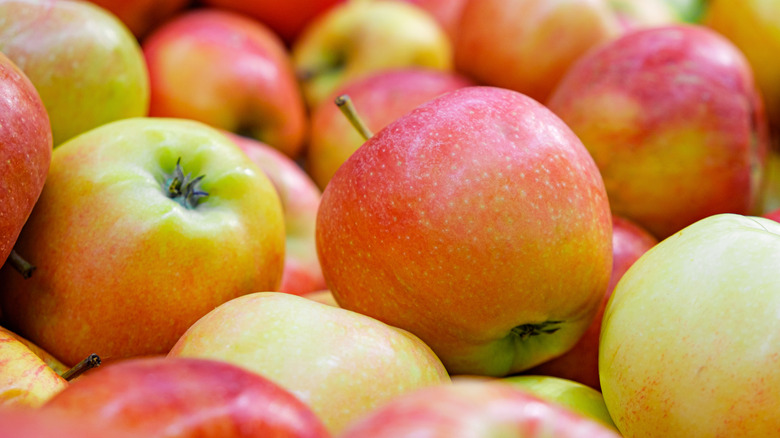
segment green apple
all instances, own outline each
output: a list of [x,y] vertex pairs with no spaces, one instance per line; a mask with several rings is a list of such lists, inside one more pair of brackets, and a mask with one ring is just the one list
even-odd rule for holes
[[292,46],[293,62],[298,72],[306,101],[312,109],[338,88],[359,77],[381,70],[405,67],[421,67],[448,71],[452,65],[452,51],[450,39],[432,16],[426,11],[409,3],[386,0],[344,2],[333,7],[308,24]]
[[70,140],[54,150],[50,172],[39,201],[21,233],[17,246],[38,268],[28,281],[6,268],[0,269],[0,299],[9,328],[20,333],[70,366],[93,352],[107,359],[166,353],[190,325],[215,307],[232,298],[260,290],[274,290],[279,284],[283,269],[285,232],[279,196],[265,174],[231,141],[218,130],[190,120],[136,118],[109,123]]
[[669,237],[644,254],[624,275],[616,287],[605,311],[599,349],[599,368],[602,390],[607,408],[620,431],[627,437],[775,437],[780,427],[780,402],[780,335],[780,224],[768,219],[730,214],[721,214],[705,218]]
[[248,295],[227,302],[203,317],[188,330],[171,350],[169,357],[194,357],[224,360],[261,374],[291,391],[310,406],[332,433],[337,433],[350,423],[393,398],[418,388],[450,382],[449,377],[440,361],[426,345],[413,335],[360,314],[293,295],[275,291]]
[[73,136],[114,120],[147,115],[149,101],[149,87],[147,70],[139,44],[134,36],[117,17],[100,7],[85,1],[1,0],[0,5],[0,50],[18,65],[35,86],[49,115],[55,147]]
[[584,416],[588,417],[616,430],[616,426],[612,420],[604,402],[603,396],[599,391],[581,383],[567,379],[550,376],[538,375],[523,375],[503,378],[502,381],[527,391],[543,399],[556,403]]

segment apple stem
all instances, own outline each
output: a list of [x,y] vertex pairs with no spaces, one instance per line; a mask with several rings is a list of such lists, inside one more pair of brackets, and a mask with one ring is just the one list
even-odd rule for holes
[[351,99],[347,94],[338,96],[335,100],[336,104],[355,129],[357,130],[364,140],[367,140],[373,136],[373,134],[357,113],[356,109]]
[[8,264],[21,274],[24,279],[29,279],[32,275],[33,271],[35,271],[36,267],[27,261],[14,249],[12,249],[6,262]]
[[101,360],[98,355],[93,353],[73,367],[63,373],[61,377],[69,382],[83,374],[85,372],[93,368],[100,366]]

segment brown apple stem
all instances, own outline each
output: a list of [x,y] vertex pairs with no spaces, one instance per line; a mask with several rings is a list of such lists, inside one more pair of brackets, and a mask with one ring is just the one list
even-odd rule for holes
[[12,249],[6,262],[17,271],[21,274],[24,279],[30,278],[35,270],[37,268],[24,259],[21,255],[17,253],[15,249]]
[[81,375],[85,372],[93,368],[100,366],[101,362],[100,357],[96,354],[91,354],[76,365],[63,373],[61,377],[67,381],[71,381]]
[[371,131],[359,116],[351,99],[347,94],[338,96],[335,100],[336,104],[355,129],[357,130],[364,140],[367,140],[374,135]]

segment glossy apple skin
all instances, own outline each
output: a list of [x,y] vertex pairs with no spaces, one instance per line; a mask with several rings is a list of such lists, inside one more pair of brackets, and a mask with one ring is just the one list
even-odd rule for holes
[[292,46],[293,62],[298,73],[306,102],[309,108],[314,108],[331,95],[334,91],[363,76],[383,70],[408,67],[415,67],[449,71],[452,67],[452,43],[442,28],[427,11],[406,2],[381,0],[377,1],[355,1],[337,5],[315,19],[304,31]]
[[149,83],[145,63],[137,40],[114,15],[88,2],[8,0],[0,3],[0,17],[7,18],[0,21],[0,50],[18,65],[35,86],[44,104],[50,119],[55,147],[76,135],[114,120],[147,115],[149,100]]
[[186,8],[191,2],[191,0],[88,0],[106,9],[118,17],[131,31],[137,38],[141,39],[146,36],[149,32],[161,24]]
[[613,430],[617,431],[604,402],[602,394],[594,388],[572,380],[546,375],[519,375],[502,378],[501,380],[538,397],[558,404],[574,412],[599,422]]
[[[185,120],[137,118],[107,124],[55,148],[45,188],[18,241],[18,247],[38,268],[27,281],[7,266],[0,271],[0,302],[9,328],[26,337],[70,366],[92,353],[108,359],[167,352],[190,325],[218,305],[239,295],[278,287],[282,273],[284,254],[284,223],[279,197],[265,174],[222,133],[201,123]],[[210,194],[192,210],[167,197],[163,182],[181,157],[185,174],[206,175],[201,188]]]
[[626,219],[613,215],[613,265],[609,284],[598,311],[593,321],[582,337],[573,348],[562,355],[527,371],[530,374],[537,374],[555,376],[580,382],[593,388],[600,389],[598,366],[598,349],[602,318],[608,301],[617,283],[623,275],[638,258],[658,243],[657,239],[644,229]]
[[541,102],[545,101],[555,86],[574,62],[589,49],[614,38],[620,33],[620,24],[604,0],[468,0],[463,10],[454,47],[455,69],[483,84],[516,90]]
[[780,83],[776,80],[780,75],[780,61],[775,55],[780,49],[780,3],[762,0],[748,0],[737,3],[719,0],[710,0],[705,9],[702,23],[723,35],[736,45],[748,60],[754,73],[756,82],[762,93],[769,119],[773,129],[773,143],[780,151]]
[[307,173],[288,157],[267,145],[252,139],[236,135],[227,134],[254,163],[264,171],[271,181],[279,195],[284,214],[286,237],[284,270],[278,291],[299,295],[327,288],[325,282],[316,252],[315,234],[316,218],[321,196],[321,192]]
[[301,0],[267,1],[225,0],[202,0],[201,3],[208,6],[232,10],[253,18],[269,26],[288,43],[293,42],[310,22],[316,17],[335,5],[343,2],[345,0]]
[[402,0],[414,4],[430,13],[437,21],[449,36],[450,40],[454,42],[458,32],[458,25],[460,21],[463,9],[467,0]]
[[777,340],[780,324],[777,316],[780,300],[780,224],[764,218],[722,214],[703,219],[664,240],[640,258],[619,281],[605,312],[600,343],[599,361],[602,391],[610,414],[625,437],[653,437],[774,436],[780,429],[780,418],[776,415],[780,394],[770,388],[780,387],[780,344]]
[[298,156],[302,147],[307,123],[304,105],[288,51],[278,37],[263,24],[236,13],[211,9],[198,9],[180,15],[159,27],[144,40],[142,47],[149,70],[151,89],[150,116],[194,119],[218,128],[252,137],[272,146],[291,157]]
[[118,429],[102,426],[88,417],[81,417],[75,418],[58,412],[46,411],[36,408],[5,407],[0,407],[0,438],[49,438],[53,437],[62,438],[149,438],[148,436]]
[[42,101],[33,85],[26,76],[10,59],[0,52],[0,158],[0,204],[2,208],[0,215],[0,261],[5,262],[15,243],[44,186],[51,159],[52,135],[48,116]]
[[306,162],[307,170],[320,188],[324,189],[336,171],[364,142],[363,138],[334,103],[335,97],[342,94],[349,95],[360,117],[372,132],[377,132],[391,122],[423,103],[446,92],[475,84],[461,75],[449,72],[415,68],[405,68],[378,72],[352,82],[339,90],[317,106],[312,113],[311,122],[311,133]]
[[573,413],[567,409],[541,399],[506,383],[480,381],[464,382],[422,389],[398,398],[376,410],[349,428],[340,438],[358,438],[363,437],[386,438],[394,437],[479,438],[497,437],[518,438],[554,437],[559,438],[617,438],[618,434],[597,422]]
[[7,406],[39,407],[50,398],[67,387],[68,383],[52,369],[38,356],[10,333],[4,330],[0,330],[0,405]]
[[768,147],[767,124],[762,105],[748,63],[735,46],[714,32],[703,27],[678,25],[633,32],[583,57],[567,74],[547,105],[574,130],[593,156],[604,178],[613,213],[634,221],[661,240],[701,218],[724,212],[747,214],[760,208],[761,190]]
[[154,357],[124,360],[98,369],[75,382],[47,402],[42,409],[58,411],[74,417],[88,416],[105,425],[124,430],[140,432],[149,437],[190,438],[230,438],[270,436],[308,438],[324,438],[329,436],[324,426],[310,408],[292,394],[266,378],[223,361],[199,359]]
[[[326,281],[339,305],[415,333],[437,353],[451,374],[507,375],[529,368],[570,349],[592,321],[609,279],[612,262],[610,213],[602,180],[590,156],[575,135],[547,108],[518,92],[490,87],[465,87],[433,99],[385,127],[362,146],[338,170],[323,193],[317,221],[317,247]],[[530,330],[529,324],[554,324],[552,333]]]
[[441,363],[431,350],[415,336],[362,315],[290,294],[267,292],[247,295],[224,304],[202,318],[187,331],[169,353],[169,357],[195,357],[225,360],[265,376],[293,393],[310,406],[333,434],[337,434],[350,423],[393,398],[419,388],[449,382],[449,377]]

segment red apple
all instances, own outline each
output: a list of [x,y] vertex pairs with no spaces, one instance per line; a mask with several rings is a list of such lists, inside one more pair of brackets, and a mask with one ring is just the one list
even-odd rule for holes
[[577,414],[553,402],[543,400],[507,383],[484,381],[456,381],[452,385],[427,388],[399,397],[373,412],[351,426],[340,438],[365,438],[427,437],[472,438],[505,437],[528,438],[548,437],[563,438],[618,438],[617,433],[596,421]]
[[56,146],[77,135],[112,121],[148,115],[149,87],[147,71],[138,41],[120,20],[104,9],[85,1],[54,1],[2,0],[0,4],[0,51],[17,64],[34,85],[46,108],[51,124],[53,143]]
[[293,160],[261,142],[241,136],[229,134],[229,136],[255,164],[263,170],[272,182],[280,198],[284,215],[286,236],[284,271],[278,291],[289,293],[302,294],[326,288],[325,282],[316,252],[315,233],[316,217],[322,193],[309,176]]
[[467,0],[402,0],[416,5],[421,8],[429,12],[437,21],[449,36],[451,41],[455,41],[456,36],[458,32],[458,28],[464,6]]
[[131,31],[138,38],[143,38],[152,30],[184,9],[192,2],[190,0],[88,0],[108,10],[118,17]]
[[436,352],[450,373],[502,375],[519,372],[559,355],[573,346],[592,321],[608,283],[612,262],[610,212],[603,183],[591,156],[570,129],[543,105],[517,92],[493,87],[465,87],[429,101],[385,127],[363,145],[338,170],[323,193],[317,221],[317,246],[326,281],[339,305],[415,333]]
[[229,438],[271,436],[310,438],[329,436],[322,423],[308,407],[291,393],[266,378],[223,361],[200,359],[155,357],[125,360],[101,368],[75,382],[46,403],[42,409],[61,412],[72,417],[87,417],[112,428],[137,432],[149,437],[188,438]]
[[548,106],[568,124],[587,147],[599,167],[607,189],[613,213],[633,221],[661,239],[704,217],[723,212],[746,214],[756,211],[760,206],[764,164],[768,148],[767,123],[750,67],[745,58],[733,44],[713,31],[700,26],[678,25],[643,30],[628,34],[588,54],[570,69],[548,102]]
[[235,13],[210,9],[198,9],[178,16],[155,30],[142,44],[149,70],[151,89],[150,115],[194,119],[222,129],[255,138],[293,157],[298,155],[302,147],[307,123],[304,105],[288,52],[279,38],[263,24]]
[[774,220],[775,221],[780,222],[780,208],[777,209],[763,214],[763,217]]
[[323,13],[334,5],[342,2],[345,0],[301,0],[267,1],[225,0],[201,0],[204,5],[232,10],[253,18],[269,26],[283,38],[288,43],[293,41],[313,18]]
[[23,72],[8,58],[0,52],[0,158],[0,210],[0,264],[6,261],[43,188],[50,164],[53,142],[49,118],[43,103],[33,85]]
[[463,10],[454,47],[456,69],[483,84],[507,88],[521,92],[539,101],[544,101],[572,63],[591,48],[617,36],[621,29],[617,19],[604,0],[468,0]]
[[598,368],[598,349],[601,326],[604,310],[616,284],[632,264],[643,254],[658,243],[657,239],[637,225],[621,217],[613,216],[613,267],[608,288],[593,322],[582,337],[573,348],[559,357],[531,369],[526,373],[554,376],[576,381],[600,390]]
[[8,268],[0,269],[0,302],[9,328],[34,342],[70,366],[93,352],[106,359],[165,353],[194,322],[223,302],[244,294],[277,288],[281,279],[284,255],[284,223],[279,197],[267,177],[235,144],[218,131],[194,120],[138,118],[112,122],[75,138],[54,149],[45,187],[17,242],[18,249],[38,265],[34,275],[26,280]]
[[443,93],[474,84],[463,76],[449,72],[415,68],[382,71],[354,81],[342,88],[315,108],[312,114],[310,143],[307,152],[307,170],[319,187],[323,189],[343,162],[365,141],[361,135],[349,122],[334,103],[333,98],[345,94],[349,96],[361,118],[369,130],[375,132],[419,105]]
[[17,407],[1,407],[0,412],[0,438],[104,438],[108,437],[115,438],[149,438],[148,436],[119,429],[100,425],[90,417],[75,417],[60,413],[33,408],[22,409]]

